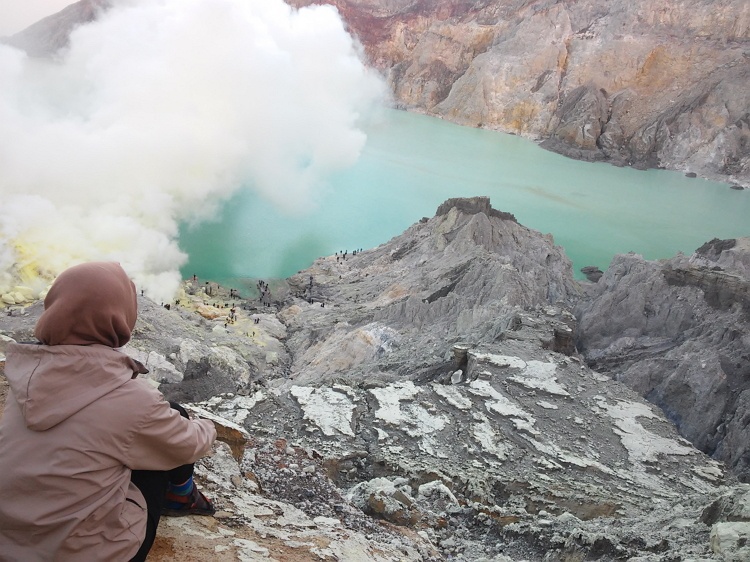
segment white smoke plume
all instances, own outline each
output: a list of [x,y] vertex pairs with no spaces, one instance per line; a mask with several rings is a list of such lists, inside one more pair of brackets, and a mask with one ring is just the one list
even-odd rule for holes
[[334,170],[355,163],[366,140],[358,125],[360,119],[381,102],[385,92],[382,80],[362,64],[359,50],[333,7],[317,6],[294,10],[280,0],[119,0],[96,21],[73,31],[68,48],[52,60],[31,59],[17,49],[0,45],[0,295],[21,284],[38,293],[65,267],[87,260],[119,260],[140,288],[156,300],[169,300],[180,283],[179,268],[187,259],[176,243],[179,222],[207,219],[229,195],[244,186],[257,190],[265,198],[292,211],[306,207],[320,183]]

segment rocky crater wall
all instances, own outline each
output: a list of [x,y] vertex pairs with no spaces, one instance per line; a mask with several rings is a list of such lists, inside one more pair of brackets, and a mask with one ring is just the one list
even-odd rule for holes
[[[295,7],[326,3],[336,6],[352,33],[358,37],[368,62],[386,76],[398,107],[444,118],[463,125],[494,129],[535,139],[545,147],[577,159],[598,160],[641,168],[665,167],[750,188],[750,30],[750,5],[743,0],[641,0],[583,1],[566,0],[286,0]],[[111,0],[82,0],[4,40],[36,56],[49,56],[66,44],[73,27],[92,20]]]
[[[742,0],[699,0],[695,2],[663,0],[564,1],[556,0],[523,1],[403,0],[327,0],[338,8],[351,29],[360,39],[370,62],[385,74],[401,108],[423,112],[469,126],[495,129],[544,141],[542,146],[578,159],[599,160],[642,168],[662,167],[694,173],[750,187],[750,27],[750,5]],[[288,0],[294,6],[322,3],[318,0]]]

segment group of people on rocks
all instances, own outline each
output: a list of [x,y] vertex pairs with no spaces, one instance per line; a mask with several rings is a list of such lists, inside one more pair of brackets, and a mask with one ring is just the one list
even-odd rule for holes
[[[349,250],[344,250],[346,251],[336,252],[335,254],[337,263],[340,263],[346,260],[347,255],[349,254]],[[361,248],[356,250],[352,251],[352,256],[355,256],[363,251]]]
[[237,311],[235,306],[231,306],[229,314],[227,317],[226,321],[224,325],[225,329],[229,324],[234,324],[237,320]]
[[270,288],[268,284],[262,280],[258,280],[257,286],[260,292],[260,300],[261,304],[265,307],[270,307],[271,293]]

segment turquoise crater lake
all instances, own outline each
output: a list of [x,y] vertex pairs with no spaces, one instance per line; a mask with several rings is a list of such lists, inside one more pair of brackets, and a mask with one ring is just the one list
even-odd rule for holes
[[679,252],[690,253],[711,238],[750,236],[750,191],[731,190],[727,184],[688,178],[681,173],[661,170],[641,171],[604,164],[575,161],[544,150],[531,141],[511,135],[464,127],[423,115],[388,110],[380,121],[367,127],[368,142],[357,165],[336,174],[320,192],[316,204],[304,215],[287,216],[248,189],[239,190],[225,205],[218,220],[193,227],[182,226],[179,239],[181,248],[189,254],[189,261],[181,272],[185,278],[194,275],[231,284],[245,278],[283,278],[309,266],[315,258],[342,250],[374,247],[392,238],[423,217],[432,217],[440,203],[451,197],[489,196],[494,208],[514,214],[522,225],[554,236],[555,243],[562,246],[573,262],[574,274],[581,279],[580,268],[591,264],[605,270],[615,254],[633,251],[649,259],[669,258]]

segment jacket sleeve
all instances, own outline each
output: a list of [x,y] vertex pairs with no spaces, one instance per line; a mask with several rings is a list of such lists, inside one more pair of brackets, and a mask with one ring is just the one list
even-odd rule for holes
[[211,420],[189,420],[183,417],[164,400],[160,393],[156,391],[149,394],[138,422],[133,427],[126,453],[125,465],[134,470],[169,470],[185,464],[193,463],[211,451],[211,447],[216,438],[216,430]]

